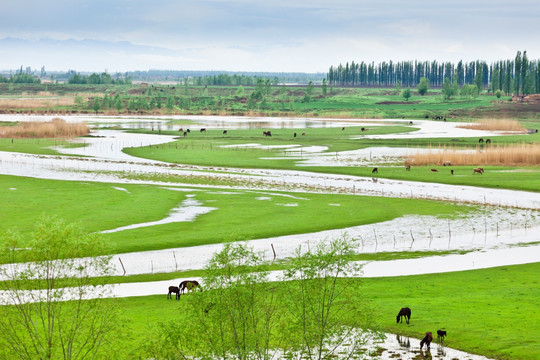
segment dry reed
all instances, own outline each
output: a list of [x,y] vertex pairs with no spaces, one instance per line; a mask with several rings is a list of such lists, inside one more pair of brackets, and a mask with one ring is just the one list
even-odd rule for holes
[[70,106],[74,105],[74,97],[60,97],[58,98],[45,98],[41,99],[37,98],[7,99],[0,99],[0,109],[27,109],[46,108],[50,108],[60,106]]
[[91,129],[84,123],[68,124],[63,119],[55,118],[49,122],[28,122],[20,123],[14,126],[0,126],[0,137],[5,138],[70,138],[89,134]]
[[515,132],[526,132],[526,130],[517,120],[509,119],[485,119],[478,122],[472,124],[457,126],[461,128],[480,130],[508,131]]
[[506,144],[508,145],[477,146],[473,148],[468,148],[440,147],[427,153],[420,153],[408,156],[405,160],[405,164],[420,165],[442,165],[449,162],[453,166],[466,165],[470,165],[477,166],[482,165],[505,166],[527,166],[540,165],[540,144]]

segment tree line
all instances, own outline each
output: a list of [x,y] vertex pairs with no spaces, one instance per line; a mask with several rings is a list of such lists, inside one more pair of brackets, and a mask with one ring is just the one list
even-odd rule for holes
[[105,72],[101,73],[102,74],[93,73],[87,76],[86,75],[82,75],[73,71],[68,72],[69,76],[68,84],[121,84],[119,85],[127,84],[131,84],[131,81],[129,77],[122,78],[118,78],[114,79],[111,75]]
[[485,61],[478,60],[466,63],[461,60],[456,64],[451,62],[425,61],[415,61],[387,62],[375,63],[357,62],[353,61],[344,65],[331,66],[327,75],[329,85],[336,86],[377,87],[393,87],[397,85],[407,87],[416,86],[423,77],[429,79],[431,87],[443,87],[446,78],[453,84],[457,83],[460,88],[465,84],[474,84],[483,88],[487,88],[493,91],[499,90],[507,94],[523,94],[540,93],[540,60],[529,60],[526,51],[518,51],[514,59],[500,60],[488,65]]

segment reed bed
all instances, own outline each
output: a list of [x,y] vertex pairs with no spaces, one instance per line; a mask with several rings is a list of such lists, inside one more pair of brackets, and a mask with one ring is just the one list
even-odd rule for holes
[[64,119],[55,118],[49,122],[28,122],[20,123],[14,126],[0,126],[0,137],[5,138],[71,138],[86,135],[90,133],[89,127],[85,123],[67,124]]
[[484,119],[480,121],[472,124],[457,126],[461,128],[480,130],[508,131],[513,132],[521,132],[526,133],[527,130],[516,120],[510,119]]
[[0,99],[0,109],[26,109],[45,108],[49,108],[59,106],[70,106],[74,105],[74,97],[59,97],[57,98],[46,98],[42,99],[36,98],[31,98],[15,99],[11,98],[5,99]]
[[442,165],[448,163],[454,166],[465,165],[470,165],[477,166],[481,165],[504,166],[529,166],[540,165],[540,144],[508,144],[504,145],[477,146],[470,148],[456,148],[443,146],[426,153],[419,153],[408,156],[405,160],[405,164],[420,165]]

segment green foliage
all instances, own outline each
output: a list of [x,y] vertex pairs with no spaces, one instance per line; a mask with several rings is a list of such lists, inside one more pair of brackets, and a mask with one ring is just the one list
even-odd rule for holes
[[[332,359],[336,353],[335,347],[354,336],[350,356],[366,338],[359,327],[368,325],[367,319],[371,319],[372,311],[363,301],[358,301],[360,292],[360,281],[340,279],[360,270],[349,261],[354,252],[354,245],[350,240],[340,239],[304,252],[298,250],[295,258],[284,276],[287,281],[276,286],[268,282],[267,266],[260,255],[241,244],[225,244],[223,250],[215,254],[206,269],[203,277],[204,291],[200,292],[195,290],[182,298],[184,304],[182,316],[190,321],[183,321],[178,318],[164,324],[161,329],[161,340],[148,347],[152,356],[169,358],[270,359],[283,353],[294,356],[301,355],[306,359]],[[355,319],[347,326],[343,325],[351,319]],[[325,350],[331,341],[330,351]],[[180,321],[184,326],[176,326]]]
[[245,91],[243,86],[241,84],[237,89],[235,95],[239,97],[241,97],[245,96]]
[[[112,269],[109,256],[92,257],[97,254],[107,253],[105,244],[100,236],[86,234],[79,229],[56,218],[44,218],[38,221],[32,240],[28,243],[21,241],[21,237],[13,233],[5,234],[2,240],[3,247],[0,260],[4,264],[18,263],[17,266],[0,267],[0,271],[6,302],[11,305],[0,307],[0,357],[5,358],[34,359],[81,359],[103,355],[105,351],[108,337],[116,328],[116,311],[113,303],[101,300],[110,295],[102,285]],[[39,290],[29,291],[29,282]]]
[[327,83],[326,79],[327,78],[323,79],[322,84],[322,93],[323,97],[326,97],[327,95]]
[[497,99],[500,99],[502,94],[501,90],[496,90],[495,93],[495,97],[496,95]]
[[409,87],[407,89],[403,90],[402,94],[403,98],[405,98],[406,101],[408,101],[411,96],[411,91]]
[[99,97],[95,97],[92,106],[92,110],[97,114],[98,112],[101,108],[100,98]]
[[417,87],[417,89],[420,95],[423,96],[426,94],[429,88],[429,81],[427,78],[423,77],[421,77]]
[[445,79],[441,90],[445,100],[450,100],[455,95],[455,90],[451,83],[449,77],[445,78]]

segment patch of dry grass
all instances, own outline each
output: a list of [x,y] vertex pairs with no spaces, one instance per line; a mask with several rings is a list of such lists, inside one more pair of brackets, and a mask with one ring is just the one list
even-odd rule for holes
[[529,166],[540,165],[540,144],[506,144],[508,145],[478,146],[469,149],[449,147],[440,147],[427,153],[420,153],[408,156],[405,160],[405,164],[422,165],[442,165],[448,162],[452,165],[456,166],[463,165],[470,165],[477,166],[482,165],[505,166]]
[[480,130],[507,131],[516,132],[521,132],[526,133],[527,130],[516,120],[512,119],[484,119],[476,123],[465,125],[457,126],[461,128]]
[[46,108],[50,108],[58,106],[70,106],[74,105],[74,97],[59,97],[57,98],[28,98],[16,99],[8,98],[0,99],[0,109],[27,109]]
[[14,126],[0,126],[0,137],[7,138],[69,138],[90,134],[90,129],[85,123],[69,124],[65,122],[65,120],[59,118],[55,118],[49,122],[26,122],[18,124]]

